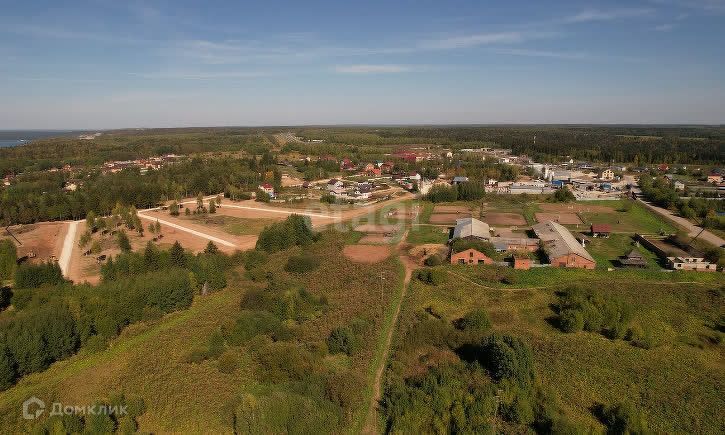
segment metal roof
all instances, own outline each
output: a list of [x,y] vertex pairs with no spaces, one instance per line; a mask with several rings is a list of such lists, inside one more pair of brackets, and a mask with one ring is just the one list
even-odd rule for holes
[[488,224],[474,218],[464,218],[462,219],[457,219],[453,234],[453,239],[469,237],[476,237],[484,239],[490,239],[490,229]]
[[574,236],[565,228],[561,225],[553,221],[547,221],[547,222],[536,224],[532,228],[536,235],[541,239],[544,244],[544,248],[550,258],[556,258],[570,254],[576,254],[590,261],[595,262],[595,261],[582,245],[579,244]]

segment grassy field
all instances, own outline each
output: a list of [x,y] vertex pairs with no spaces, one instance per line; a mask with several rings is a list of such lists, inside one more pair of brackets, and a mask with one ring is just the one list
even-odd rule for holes
[[[240,268],[231,275],[228,288],[205,297],[198,296],[190,309],[165,316],[157,321],[131,325],[104,350],[94,353],[82,353],[52,365],[48,370],[27,376],[16,385],[0,394],[0,425],[9,433],[29,431],[33,425],[20,417],[21,402],[34,395],[49,403],[55,401],[71,405],[88,405],[117,393],[144,398],[147,410],[139,420],[141,432],[232,433],[234,411],[242,397],[253,398],[263,405],[272,399],[278,404],[293,406],[298,402],[323,407],[311,409],[312,415],[323,409],[330,412],[332,402],[318,403],[319,390],[307,390],[304,382],[282,382],[270,379],[258,356],[259,347],[275,346],[259,339],[242,346],[225,345],[225,350],[239,363],[233,372],[222,371],[220,360],[212,358],[193,363],[188,360],[194,350],[206,346],[214,332],[231,327],[240,314],[240,300],[252,289],[264,289],[267,282],[252,282]],[[332,372],[370,373],[371,365],[380,354],[380,331],[389,325],[389,308],[399,296],[401,277],[399,261],[394,256],[381,263],[368,265],[352,263],[341,253],[345,242],[339,237],[329,237],[309,248],[308,254],[323,259],[325,266],[299,276],[284,271],[288,256],[299,255],[299,249],[274,254],[264,266],[261,274],[296,288],[303,288],[316,297],[324,297],[326,308],[317,316],[290,327],[293,334],[291,345],[299,349],[307,349],[319,362],[308,376],[311,381]],[[348,324],[353,319],[361,319],[368,327],[359,348],[352,356],[326,354],[325,340],[333,328]],[[329,423],[328,430],[333,432],[352,425],[352,417],[366,411],[358,410]],[[363,384],[363,388],[350,391],[361,395],[370,393],[370,385]],[[367,406],[367,398],[361,398],[354,406]]]
[[603,224],[610,224],[613,232],[632,233],[643,233],[656,234],[662,232],[672,233],[676,232],[676,228],[668,222],[656,215],[652,213],[639,203],[630,201],[625,202],[631,207],[626,211],[622,211],[624,206],[625,200],[617,201],[591,201],[592,205],[597,205],[609,207],[613,209],[614,213],[591,213],[581,212],[579,214],[586,227],[592,223]]
[[662,268],[658,261],[658,257],[653,253],[642,247],[636,247],[632,236],[628,234],[611,234],[609,238],[591,238],[586,249],[594,258],[597,262],[597,268],[604,269],[612,267],[619,267],[618,258],[628,253],[635,248],[647,261],[648,265],[648,269],[654,269],[658,270]]
[[186,219],[196,223],[213,227],[218,227],[229,234],[236,235],[257,235],[267,226],[278,220],[274,219],[252,219],[229,216],[219,214],[213,215],[204,214],[189,217],[183,216],[179,218]]
[[449,231],[447,227],[428,225],[416,225],[411,228],[406,241],[412,244],[445,244],[448,240]]
[[[406,330],[422,318],[434,316],[453,321],[476,307],[486,309],[492,321],[494,331],[513,334],[527,340],[532,345],[538,382],[555,390],[568,417],[583,426],[603,430],[593,412],[596,406],[612,404],[626,399],[635,403],[646,415],[650,427],[655,433],[674,432],[723,433],[725,425],[719,410],[725,406],[722,391],[725,386],[725,368],[722,357],[723,348],[719,341],[723,334],[712,329],[722,314],[723,296],[720,279],[698,284],[682,284],[668,278],[670,274],[661,274],[663,281],[623,279],[596,281],[582,280],[579,274],[557,273],[530,271],[539,278],[551,274],[547,279],[527,281],[527,285],[508,289],[492,288],[499,284],[478,280],[474,283],[457,275],[450,275],[448,281],[435,287],[414,281],[405,303],[398,340]],[[556,301],[555,291],[574,283],[586,286],[601,296],[616,298],[633,307],[635,313],[632,324],[663,323],[671,335],[663,345],[647,350],[636,347],[624,340],[610,340],[596,333],[584,332],[565,334],[552,326],[551,319],[554,315],[550,305]],[[408,372],[419,373],[421,362],[434,363],[439,352],[428,347],[396,355],[390,366],[407,367]],[[445,266],[448,270],[457,273],[470,268]],[[594,272],[594,276],[604,277],[606,272]],[[539,282],[539,288],[521,288],[534,285]]]

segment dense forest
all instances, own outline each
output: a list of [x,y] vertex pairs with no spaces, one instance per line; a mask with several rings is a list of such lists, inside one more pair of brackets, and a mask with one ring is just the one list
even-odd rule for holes
[[324,139],[329,142],[359,145],[410,144],[439,144],[457,148],[465,148],[479,146],[495,146],[512,149],[514,154],[526,154],[540,162],[556,162],[567,156],[577,159],[595,162],[619,162],[640,165],[656,163],[715,164],[725,160],[725,128],[698,126],[561,126],[544,125],[540,126],[469,126],[370,128],[336,128],[303,130],[301,134],[308,139]]
[[[190,307],[195,292],[217,290],[226,286],[225,272],[234,264],[234,258],[222,255],[211,242],[204,252],[194,255],[186,251],[177,243],[168,250],[161,250],[149,242],[144,252],[126,252],[110,258],[102,268],[103,282],[97,286],[71,284],[64,279],[57,263],[36,264],[22,264],[14,270],[14,286],[11,292],[3,290],[4,309],[9,301],[15,309],[0,311],[0,390],[7,389],[23,376],[44,370],[54,362],[69,357],[83,348],[91,352],[101,350],[128,325],[138,321],[158,318],[166,313]],[[3,249],[0,253],[0,263],[4,264],[13,259],[14,251]]]
[[137,169],[127,169],[117,173],[104,174],[97,170],[85,172],[81,177],[83,186],[74,192],[62,189],[70,179],[68,174],[60,171],[49,173],[31,173],[18,177],[17,182],[0,191],[0,223],[11,224],[53,220],[82,219],[90,211],[103,216],[108,215],[117,203],[143,208],[153,207],[160,202],[198,194],[217,194],[221,192],[254,191],[267,176],[270,182],[278,184],[282,176],[275,170],[274,158],[268,153],[263,153],[261,158],[219,159],[196,158],[167,166],[159,170],[151,171],[141,176]]

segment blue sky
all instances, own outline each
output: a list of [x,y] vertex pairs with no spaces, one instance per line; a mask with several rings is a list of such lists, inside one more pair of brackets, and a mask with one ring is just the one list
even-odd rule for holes
[[39,128],[99,128],[229,125],[285,125],[354,123],[725,123],[725,0],[537,1],[264,1],[153,1],[149,0],[27,1],[0,1],[0,129]]

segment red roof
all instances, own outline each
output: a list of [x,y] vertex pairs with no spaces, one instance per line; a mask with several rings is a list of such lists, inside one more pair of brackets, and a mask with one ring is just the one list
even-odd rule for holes
[[608,224],[592,224],[591,227],[591,232],[596,233],[610,233],[611,231],[611,226]]
[[267,183],[264,183],[259,186],[265,189],[273,189],[273,186],[271,184]]

